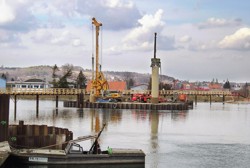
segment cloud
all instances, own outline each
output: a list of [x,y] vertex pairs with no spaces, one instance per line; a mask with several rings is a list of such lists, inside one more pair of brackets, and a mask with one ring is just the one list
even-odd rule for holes
[[[103,29],[116,30],[128,29],[136,26],[137,20],[142,16],[133,1],[127,0],[86,0],[82,1],[74,0],[69,1],[67,0],[52,0],[54,1],[46,0],[42,1],[24,0],[0,0],[0,9],[1,13],[0,18],[0,28],[8,30],[17,31],[27,31],[42,27],[47,28],[61,28],[65,26],[74,24],[79,26],[85,24],[86,20],[93,17],[96,17],[98,21],[103,22]],[[89,21],[88,25],[91,25],[91,21]]]
[[[34,1],[30,0],[7,0],[9,1],[4,0],[0,0],[1,1],[0,6],[1,11],[0,24],[0,28],[13,31],[27,31],[35,27],[37,27],[37,22],[36,22],[34,17],[29,9],[33,5]],[[4,11],[2,15],[2,10]]]
[[186,43],[192,41],[192,37],[191,37],[187,35],[180,37],[179,40],[181,43]]
[[198,28],[201,29],[215,28],[220,27],[233,26],[237,26],[241,25],[242,21],[241,19],[225,20],[227,19],[219,18],[212,18],[214,17],[210,18],[205,22],[198,24]]
[[79,38],[79,34],[78,34],[81,29],[69,27],[65,27],[64,29],[52,28],[50,29],[46,28],[42,28],[32,31],[25,35],[24,36],[26,37],[24,41],[30,40],[32,43],[36,43],[40,45],[52,45],[63,46],[67,45],[70,46],[70,45],[75,47],[82,46],[83,44],[82,39]]
[[112,0],[85,0],[83,1],[77,1],[77,9],[76,9],[81,15],[85,15],[89,16],[94,17],[100,22],[103,23],[103,27],[106,29],[113,30],[119,30],[131,28],[135,26],[137,19],[141,17],[140,12],[132,1]]
[[15,14],[14,14],[12,9],[11,8],[8,4],[6,4],[5,0],[0,0],[0,12],[1,10],[0,19],[0,24],[5,24],[14,20],[15,18]]
[[162,20],[163,11],[164,10],[160,9],[153,15],[149,14],[144,15],[141,19],[138,20],[139,25],[133,29],[124,37],[122,41],[123,45],[122,45],[123,50],[151,50],[153,45],[154,39],[154,33],[156,32],[158,33],[157,38],[157,44],[159,44],[157,48],[165,50],[168,49],[173,49],[174,37],[170,37],[162,35],[162,31],[164,27],[165,23]]
[[14,47],[18,48],[22,47],[21,44],[21,40],[18,33],[14,33],[10,31],[1,30],[0,28],[0,49],[1,47],[6,48],[10,48]]
[[48,42],[52,37],[53,36],[51,32],[46,29],[40,29],[36,30],[32,36],[31,35],[31,40],[32,38],[33,42],[37,43],[41,43]]
[[234,34],[223,37],[225,38],[218,43],[219,47],[223,49],[228,49],[245,50],[250,50],[250,28],[242,28],[238,30],[237,30]]

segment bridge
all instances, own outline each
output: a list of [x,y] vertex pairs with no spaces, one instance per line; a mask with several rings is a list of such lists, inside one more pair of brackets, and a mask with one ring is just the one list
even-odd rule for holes
[[[43,89],[37,88],[8,88],[4,89],[0,89],[0,94],[15,95],[76,95],[83,94],[88,95],[91,94],[84,89],[62,88],[47,88]],[[231,91],[227,90],[213,90],[209,91],[191,90],[160,90],[160,95],[164,96],[171,95],[177,95],[181,94],[203,96],[209,96],[209,95],[213,96],[217,95],[218,96],[231,96],[233,95]],[[121,92],[124,95],[128,95],[140,93],[150,94],[150,91],[148,90],[141,91],[131,90],[126,90]]]
[[57,88],[47,88],[43,89],[39,88],[8,88],[4,89],[0,89],[0,94],[15,95],[78,95],[82,93],[85,93],[85,90],[83,89],[75,89]]

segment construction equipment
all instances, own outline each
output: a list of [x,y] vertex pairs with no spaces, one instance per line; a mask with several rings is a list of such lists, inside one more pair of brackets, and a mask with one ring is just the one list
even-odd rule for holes
[[[96,48],[95,71],[95,79],[92,73],[92,82],[91,89],[94,93],[91,94],[95,97],[99,97],[102,92],[108,89],[108,83],[103,74],[101,71],[101,70],[99,62],[99,36],[100,26],[102,26],[102,23],[98,22],[95,18],[92,18],[92,23],[96,28],[96,41],[95,39],[96,44]],[[94,66],[94,62],[92,57],[92,69]]]

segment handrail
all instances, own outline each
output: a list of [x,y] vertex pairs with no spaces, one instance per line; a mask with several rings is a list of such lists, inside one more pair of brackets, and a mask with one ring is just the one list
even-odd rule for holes
[[44,88],[46,89],[38,88],[8,88],[4,89],[0,89],[0,94],[17,95],[37,95],[35,94],[44,95],[76,95],[81,93],[85,93],[85,90],[83,89],[65,88]]

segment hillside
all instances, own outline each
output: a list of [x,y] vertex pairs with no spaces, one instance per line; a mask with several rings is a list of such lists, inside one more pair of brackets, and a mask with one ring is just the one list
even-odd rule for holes
[[[52,81],[52,66],[44,65],[40,65],[42,66],[22,67],[0,67],[0,75],[5,74],[7,77],[7,81],[13,80],[18,81],[24,81],[28,79],[35,78],[41,79],[49,81]],[[111,81],[124,80],[132,78],[136,84],[148,83],[150,78],[150,74],[133,72],[126,72],[108,71],[104,71],[103,73],[108,81]],[[76,66],[73,66],[73,74],[71,78],[69,78],[73,81],[76,80],[76,79],[81,69],[89,81],[90,80],[92,79],[92,71],[89,69],[84,69],[80,67]],[[161,77],[161,81],[165,83],[168,83],[174,80],[174,78],[166,76],[167,75],[162,75]],[[57,73],[59,76],[63,74],[63,67],[59,67],[59,72]]]

